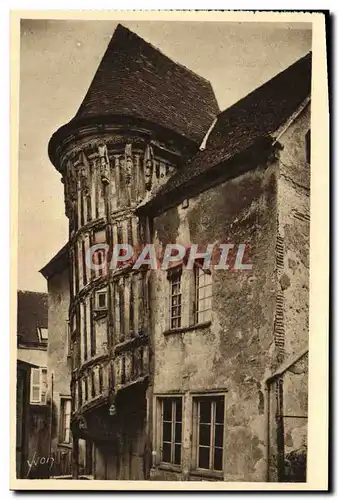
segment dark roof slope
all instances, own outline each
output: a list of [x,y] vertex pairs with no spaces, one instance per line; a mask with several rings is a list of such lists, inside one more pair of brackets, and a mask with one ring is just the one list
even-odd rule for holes
[[174,62],[140,37],[126,28],[119,24],[116,29],[85,97],[73,121],[104,115],[126,115],[148,120],[182,135],[200,144],[211,123],[219,111],[218,105],[210,83],[185,67]]
[[29,344],[35,344],[39,343],[39,339],[37,327],[48,328],[48,293],[43,293],[28,291],[18,291],[17,296],[17,335],[20,340],[20,343]]
[[69,264],[68,248],[69,247],[67,242],[57,253],[39,272],[47,279],[51,278],[54,274],[61,273],[64,269],[68,268]]
[[312,53],[308,54],[220,114],[208,138],[205,150],[200,151],[167,182],[159,192],[157,196],[158,200],[164,195],[173,191],[219,164],[228,160],[251,146],[257,141],[275,131],[284,123],[310,94],[311,86],[311,67]]

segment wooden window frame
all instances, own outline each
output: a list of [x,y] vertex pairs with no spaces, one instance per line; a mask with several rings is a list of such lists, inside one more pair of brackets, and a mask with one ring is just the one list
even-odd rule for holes
[[[44,343],[48,342],[48,328],[47,327],[43,327],[39,326],[37,328],[39,340],[39,342]],[[47,333],[47,335],[44,336],[43,333],[43,331],[46,331]]]
[[[95,310],[98,311],[107,311],[108,307],[108,293],[107,288],[101,288],[103,289],[96,290],[95,293]],[[105,297],[105,304],[104,306],[100,306],[99,301],[99,297],[100,295],[104,295]]]
[[[198,266],[194,266],[194,306],[193,310],[194,318],[193,324],[201,324],[206,323],[211,321],[212,305],[212,279],[210,273],[204,273],[202,269]],[[210,289],[210,295],[202,297],[203,299],[199,298],[199,291],[203,289]],[[199,309],[199,305],[203,300],[204,305],[206,299],[210,299],[210,307],[203,309]],[[201,287],[199,284],[202,277],[204,279],[204,283]],[[210,281],[206,285],[207,275]],[[205,317],[206,313],[208,313],[208,318]],[[203,315],[202,319],[200,315]]]
[[[167,395],[156,396],[157,410],[157,416],[156,437],[158,457],[157,463],[160,467],[178,470],[181,470],[183,457],[183,442],[184,420],[184,414],[183,395],[171,394]],[[164,422],[163,417],[164,401],[171,401],[171,442],[166,441],[166,443],[170,443],[171,449],[171,457],[169,462],[163,460],[163,424]],[[175,427],[177,423],[181,423],[181,439],[180,443],[176,441],[175,432]],[[180,444],[180,464],[175,463],[175,446]],[[176,421],[176,403],[181,404],[181,421]]]
[[[169,329],[172,330],[180,329],[182,327],[183,313],[182,308],[183,304],[182,299],[182,266],[178,266],[168,271],[167,277],[169,281]],[[180,314],[173,316],[173,311],[175,308],[178,309],[180,308]],[[173,289],[175,285],[179,285],[179,292],[174,294]],[[179,297],[177,305],[173,304],[173,297]]]
[[[225,447],[226,433],[226,397],[224,393],[208,393],[204,394],[196,394],[192,396],[192,404],[193,408],[192,419],[192,462],[193,468],[192,470],[193,474],[201,475],[212,476],[222,479],[225,471],[225,453],[226,445]],[[208,446],[203,445],[203,447],[209,448],[209,468],[205,468],[199,467],[199,445],[200,419],[199,415],[200,411],[200,403],[205,400],[211,401],[211,412],[210,427],[211,425],[210,434],[210,445]],[[216,398],[223,398],[224,406],[223,423],[222,456],[222,470],[212,468],[213,466],[215,448],[221,448],[215,445],[214,441],[216,424],[215,419]]]
[[73,358],[73,341],[75,340],[76,334],[76,330],[74,326],[75,321],[75,317],[73,315],[73,319],[71,321],[70,319],[66,320],[66,324],[67,344],[67,357]]

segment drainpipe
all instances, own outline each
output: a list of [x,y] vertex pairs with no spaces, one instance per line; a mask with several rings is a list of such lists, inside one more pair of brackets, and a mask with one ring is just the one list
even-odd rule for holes
[[264,481],[269,483],[269,458],[270,436],[270,424],[269,420],[270,416],[270,394],[269,379],[266,379],[264,383],[264,419],[265,439],[264,458],[266,466]]
[[51,377],[51,404],[50,409],[49,436],[49,455],[51,458],[52,450],[52,433],[53,413],[53,409],[54,389],[54,377],[52,372]]
[[279,369],[269,377],[265,379],[264,384],[264,421],[266,438],[264,454],[264,458],[266,462],[266,468],[265,481],[269,483],[269,456],[270,434],[270,414],[269,410],[270,404],[270,386],[273,381],[280,377],[292,366],[308,353],[308,348],[305,348],[299,353],[291,358],[281,365]]

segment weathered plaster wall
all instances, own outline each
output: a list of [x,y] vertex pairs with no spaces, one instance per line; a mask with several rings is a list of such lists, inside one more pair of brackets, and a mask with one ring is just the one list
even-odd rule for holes
[[[176,391],[185,395],[185,417],[183,443],[183,468],[191,469],[191,393],[195,391],[218,389],[226,392],[226,407],[225,480],[263,480],[265,472],[264,451],[264,417],[262,381],[276,361],[273,331],[275,308],[275,260],[276,206],[276,166],[272,165],[268,167],[261,167],[211,189],[190,200],[188,208],[176,207],[154,220],[155,241],[158,245],[177,242],[183,244],[196,243],[203,246],[209,243],[247,243],[253,270],[240,271],[216,270],[212,276],[212,321],[209,327],[164,335],[168,327],[168,317],[169,303],[163,297],[169,297],[169,287],[166,272],[156,271],[153,276],[154,294],[152,298],[155,357],[154,394]],[[183,273],[183,308],[191,300],[189,283],[191,270]],[[157,471],[154,478],[171,479],[174,474]],[[189,322],[189,316],[184,321]]]
[[[310,166],[307,161],[305,136],[310,127],[310,105],[308,105],[281,137],[279,141],[284,149],[280,152],[278,191],[278,229],[281,240],[282,259],[277,264],[280,291],[283,302],[284,355],[285,361],[307,349],[309,336],[309,237],[310,205]],[[302,472],[295,471],[296,465],[306,460],[307,436],[308,374],[308,360],[306,355],[296,364],[283,377],[284,395],[284,423],[285,473],[292,478],[296,475],[302,476]]]
[[31,348],[20,348],[20,346],[17,350],[17,359],[21,361],[26,362],[38,366],[43,367],[47,367],[47,353],[46,348],[35,349]]
[[48,349],[48,394],[50,399],[52,396],[52,373],[53,375],[53,409],[52,432],[52,451],[55,452],[59,447],[60,406],[60,396],[70,396],[71,369],[68,348],[68,319],[69,297],[69,280],[68,267],[61,272],[51,277],[48,282],[49,303],[48,316],[49,332]]

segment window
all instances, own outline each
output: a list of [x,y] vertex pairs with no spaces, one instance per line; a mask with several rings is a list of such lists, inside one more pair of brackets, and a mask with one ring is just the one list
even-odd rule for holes
[[31,368],[30,385],[30,404],[46,404],[47,384],[47,368]]
[[[97,277],[103,275],[105,270],[105,263],[107,258],[107,254],[105,249],[104,248],[100,248],[94,252],[93,257],[93,261],[95,264],[100,266],[100,268],[96,271],[94,271],[94,273]],[[103,228],[103,230],[99,230],[94,233],[94,244],[105,244],[106,242],[106,232]]]
[[195,442],[195,467],[199,469],[215,471],[223,471],[224,437],[224,417],[225,413],[224,396],[205,396],[203,397],[195,398],[194,402]]
[[82,268],[83,275],[82,277],[83,281],[83,285],[84,287],[87,283],[87,277],[86,266],[87,268],[86,261],[86,248],[85,241],[82,241],[81,244],[81,250],[82,264]]
[[104,251],[102,250],[98,250],[97,253],[97,264],[101,267],[98,270],[99,277],[103,275],[102,263],[103,265],[104,259]]
[[99,392],[102,393],[103,391],[103,369],[101,365],[99,367]]
[[66,320],[67,343],[67,356],[73,357],[73,340],[75,340],[75,325],[74,327],[75,320],[75,316],[73,316],[71,320]]
[[106,310],[107,308],[107,292],[106,290],[96,291],[96,309],[99,310]]
[[87,215],[87,221],[91,221],[92,219],[92,212],[91,199],[91,195],[87,195],[86,197]]
[[181,465],[181,453],[182,431],[182,398],[163,398],[160,400],[161,414],[161,431],[160,435],[161,453],[161,462],[170,464]]
[[61,419],[60,432],[60,442],[66,444],[71,444],[71,432],[70,428],[71,414],[71,398],[61,398],[61,408],[60,415]]
[[181,306],[181,268],[170,272],[169,276],[170,284],[170,328],[172,329],[181,328],[181,313],[182,315]]
[[46,328],[41,327],[37,327],[38,332],[39,342],[44,342],[48,341],[48,329]]
[[84,401],[87,402],[88,400],[88,379],[86,376],[83,378],[84,386]]
[[91,397],[94,398],[96,394],[95,393],[95,374],[93,370],[91,372]]
[[212,289],[212,285],[211,274],[196,266],[195,269],[195,314],[194,323],[203,323],[211,320],[211,309]]

